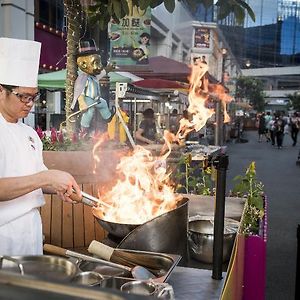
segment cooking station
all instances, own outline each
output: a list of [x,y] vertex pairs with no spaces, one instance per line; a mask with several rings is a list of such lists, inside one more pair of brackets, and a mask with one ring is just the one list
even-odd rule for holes
[[[134,216],[138,219],[147,203],[140,200],[145,196],[155,204],[150,211],[162,211],[145,221],[131,222],[122,222],[105,218],[110,213],[109,204],[101,207],[101,201],[112,200],[113,192],[98,203],[105,213],[94,207],[98,196],[96,184],[89,188],[72,211],[63,205],[59,209],[54,208],[54,212],[62,211],[61,216],[72,215],[73,219],[68,220],[68,226],[72,225],[72,231],[62,230],[62,237],[69,232],[74,234],[67,243],[75,246],[75,235],[77,231],[82,230],[75,219],[82,208],[83,214],[81,224],[88,220],[88,229],[83,233],[84,246],[79,249],[75,247],[53,247],[54,245],[63,246],[62,240],[46,237],[44,248],[45,256],[35,257],[2,257],[0,261],[0,296],[12,299],[38,299],[42,297],[49,299],[128,299],[158,298],[168,300],[205,299],[219,299],[221,295],[227,267],[223,260],[223,235],[225,218],[240,220],[244,206],[244,200],[237,198],[225,198],[226,173],[228,161],[224,148],[194,144],[183,147],[175,147],[178,156],[189,154],[194,162],[215,166],[217,176],[216,197],[185,194],[168,193],[168,187],[164,186],[166,180],[160,180],[167,170],[164,164],[176,162],[176,157],[168,158],[154,155],[154,159],[150,161],[151,169],[156,174],[151,174],[150,180],[142,181],[140,174],[130,173],[149,163],[142,161],[133,167],[138,158],[148,156],[148,152],[136,156],[129,164],[123,177],[129,179],[130,189],[121,192],[121,186],[116,189],[119,193],[117,197],[128,196],[133,188],[142,186],[141,198],[133,196],[119,208],[130,205],[132,198],[137,198],[140,205]],[[190,218],[199,215],[209,217],[213,226],[213,234],[206,234],[214,239],[213,262],[209,264],[196,261],[190,254],[188,235]],[[135,115],[137,107],[137,99],[141,96],[138,89],[128,89],[127,85],[116,85],[116,98],[117,116],[119,98],[127,96],[133,100]],[[48,233],[52,233],[58,224],[52,224],[52,218],[41,208],[42,217],[49,218],[42,223],[49,229]],[[89,230],[101,226],[107,234],[98,240],[96,235],[91,235]],[[162,191],[172,198],[168,207],[161,207],[163,197]],[[136,148],[127,126],[123,124],[134,152]],[[53,198],[45,204],[51,209],[56,205],[60,205]],[[125,217],[131,213],[130,209],[120,214]],[[150,96],[159,100],[159,96],[154,93]],[[61,159],[58,166],[50,165],[51,168],[60,167]],[[156,176],[159,184],[151,179]],[[159,149],[155,147],[153,152]]]
[[[9,299],[17,299],[21,293],[23,298],[28,299],[39,299],[43,296],[49,299],[66,299],[82,299],[86,298],[91,299],[142,299],[141,295],[127,294],[119,291],[121,285],[134,279],[121,279],[120,273],[112,280],[106,280],[99,286],[88,287],[66,280],[58,282],[52,278],[46,281],[40,282],[43,277],[26,275],[22,276],[16,272],[12,273],[2,268],[0,272],[0,295],[12,297]],[[189,267],[185,266],[180,267],[178,264],[180,257],[177,255],[166,255],[167,259],[164,263],[167,276],[161,281],[164,281],[173,288],[175,299],[219,299],[223,285],[224,280],[216,280],[212,279],[211,265],[204,264],[200,264],[189,258],[187,263]],[[213,197],[205,196],[190,195],[189,202],[189,216],[197,215],[201,210],[201,214],[211,216],[214,211],[214,201]],[[244,202],[241,198],[226,198],[226,211],[225,216],[229,218],[240,219],[243,208]],[[82,268],[86,271],[92,268],[90,262],[90,266]],[[161,299],[172,299],[170,294]],[[226,269],[223,275],[224,279],[226,275]],[[137,251],[139,254],[143,251]],[[159,281],[157,284],[163,283]]]
[[[101,242],[106,245],[117,248],[113,251],[125,251],[129,256],[105,259],[129,267],[129,272],[102,263],[97,261],[81,259],[80,255],[77,257],[67,253],[52,253],[69,256],[69,260],[76,266],[76,271],[64,273],[60,279],[50,264],[50,269],[44,268],[44,272],[30,271],[35,266],[40,269],[35,261],[29,263],[30,274],[26,274],[26,261],[22,258],[15,258],[3,257],[1,261],[0,280],[0,294],[11,299],[17,299],[21,293],[24,299],[38,299],[42,297],[60,299],[143,299],[141,295],[127,294],[124,286],[140,282],[140,278],[131,272],[132,268],[137,264],[142,266],[154,274],[154,278],[145,281],[154,283],[144,286],[129,286],[130,289],[142,289],[142,293],[146,293],[147,298],[154,297],[164,299],[219,299],[226,276],[227,265],[221,263],[221,280],[212,279],[214,264],[201,263],[190,257],[187,240],[188,222],[189,218],[200,214],[204,216],[213,216],[215,212],[215,199],[211,196],[188,195],[183,195],[183,199],[176,208],[141,225],[131,227],[97,220],[102,227],[109,233]],[[221,147],[194,145],[186,149],[192,156],[194,160],[212,163],[222,152]],[[240,220],[244,205],[244,199],[226,197],[224,217],[233,219]],[[91,258],[97,257],[85,249],[80,249]],[[49,266],[48,262],[43,261],[41,265]],[[24,276],[20,275],[22,268],[25,269]],[[59,256],[50,256],[59,259],[64,259]],[[100,274],[100,279],[93,273]],[[61,269],[66,270],[66,265]],[[45,260],[49,256],[45,255]]]

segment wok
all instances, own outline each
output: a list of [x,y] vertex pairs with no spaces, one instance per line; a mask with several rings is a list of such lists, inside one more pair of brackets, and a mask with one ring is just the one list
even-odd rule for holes
[[187,200],[185,197],[184,199],[183,199],[177,203],[177,207],[176,208],[161,215],[157,217],[142,224],[128,224],[116,223],[101,219],[98,215],[97,217],[97,211],[93,209],[93,214],[98,223],[109,233],[114,236],[120,238],[118,239],[123,239],[135,229],[142,225],[146,224],[150,227],[152,223],[156,224],[155,220],[165,219],[166,216],[180,208],[182,206],[186,204]]
[[103,228],[105,230],[109,233],[118,238],[122,239],[126,236],[133,230],[142,224],[126,224],[116,223],[104,220],[99,218],[96,214],[94,210],[93,209],[93,214],[97,221]]
[[30,275],[40,279],[59,281],[71,281],[76,274],[79,270],[76,264],[65,258],[57,257],[58,256],[44,255],[36,256],[0,256],[0,269],[11,272],[18,273],[22,275]]

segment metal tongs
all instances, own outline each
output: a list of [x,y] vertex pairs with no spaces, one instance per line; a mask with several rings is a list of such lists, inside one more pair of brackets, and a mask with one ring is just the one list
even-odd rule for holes
[[73,190],[73,194],[69,197],[73,200],[77,202],[81,202],[86,205],[93,207],[106,206],[104,207],[111,208],[111,205],[110,205],[103,201],[93,196],[82,191],[81,192],[82,197],[80,199],[76,193],[74,189]]

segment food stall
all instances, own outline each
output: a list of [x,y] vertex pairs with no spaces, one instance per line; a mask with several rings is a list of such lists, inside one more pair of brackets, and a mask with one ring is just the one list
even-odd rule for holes
[[[260,233],[253,242],[240,232],[240,226],[236,227],[235,240],[229,266],[223,256],[225,218],[242,222],[245,215],[245,198],[237,198],[225,197],[226,173],[228,161],[224,148],[198,145],[191,148],[190,156],[206,164],[213,164],[216,169],[217,182],[215,196],[207,196],[175,193],[169,181],[166,163],[170,148],[161,155],[154,155],[144,147],[135,147],[129,155],[116,155],[120,162],[116,161],[118,174],[116,178],[111,174],[106,178],[115,179],[108,188],[104,190],[103,178],[107,170],[107,162],[111,163],[114,151],[106,149],[102,156],[97,156],[99,148],[86,156],[82,153],[76,153],[77,157],[69,165],[61,163],[67,161],[66,154],[56,161],[44,159],[48,167],[70,171],[70,166],[84,193],[80,204],[74,205],[57,201],[55,195],[46,195],[46,204],[41,210],[45,237],[44,256],[34,257],[1,257],[0,294],[18,297],[21,291],[26,295],[50,298],[49,294],[66,299],[79,297],[93,299],[140,299],[144,296],[165,299],[245,299],[262,299],[263,277],[258,287],[253,276],[253,267],[259,269],[260,274],[264,277],[263,263],[265,258],[263,252],[265,245],[266,217],[261,223]],[[116,88],[115,103],[117,108],[120,99],[133,99],[133,111],[137,112],[137,100],[140,96],[138,89],[130,86],[117,84]],[[261,250],[259,257],[251,266],[247,263],[253,243],[260,244]],[[199,221],[198,216],[206,217],[207,231],[197,231],[191,222]],[[213,237],[213,249],[206,252],[212,256],[212,264],[206,261],[197,260],[210,245]],[[153,93],[147,96],[159,100],[159,95]],[[76,160],[81,170],[73,168]],[[204,233],[204,238],[197,240],[200,233]],[[253,291],[260,296],[253,298]],[[99,165],[95,172],[95,160]],[[244,294],[246,286],[250,294]],[[233,294],[239,297],[230,298]],[[126,131],[129,137],[131,131]]]
[[[14,262],[9,262],[6,260],[2,260],[2,268],[0,272],[0,295],[10,295],[11,299],[16,299],[23,292],[25,299],[34,299],[43,296],[50,299],[56,295],[56,299],[76,299],[76,297],[93,299],[143,299],[141,298],[135,298],[133,294],[126,294],[120,291],[121,286],[128,282],[135,282],[136,280],[127,274],[121,273],[116,269],[105,266],[102,263],[85,261],[83,258],[75,263],[78,269],[75,273],[71,272],[61,275],[61,271],[65,272],[67,267],[56,269],[47,262],[43,262],[40,266],[45,270],[32,269],[40,265],[34,262],[30,265],[26,264],[26,258],[22,257],[18,263],[24,263],[25,276],[20,275],[17,267]],[[132,252],[138,255],[138,262],[142,263],[156,275],[152,280],[156,286],[156,293],[152,295],[162,299],[219,299],[222,289],[224,281],[213,280],[211,277],[211,271],[206,268],[199,268],[199,265],[193,265],[193,261],[189,259],[186,266],[178,266],[180,259],[180,255],[176,254],[156,253],[146,251],[134,250],[128,250],[129,255]],[[191,216],[201,213],[205,215],[212,215],[214,208],[212,197],[202,197],[194,195],[190,195],[188,205],[188,214]],[[243,209],[244,199],[228,198],[226,202],[226,217],[239,219]],[[150,221],[147,226],[141,225],[139,229],[143,231],[143,234],[139,236],[139,232],[134,233],[137,239],[145,237],[144,234],[148,234],[155,229],[156,243],[159,235],[163,240],[166,236],[166,230],[170,230],[170,227],[163,230],[163,226],[156,222]],[[83,283],[77,279],[79,274],[86,274],[92,270],[104,274],[100,282],[93,278]],[[187,213],[186,206],[180,208],[175,213],[175,218],[172,224],[173,229],[177,227],[174,222]],[[129,258],[127,262],[122,264],[131,266]],[[74,263],[73,257],[67,259]],[[166,291],[159,296],[158,292]],[[226,277],[226,268],[225,271],[222,276]],[[169,217],[168,215],[166,220],[169,224]],[[122,243],[126,245],[126,238]],[[132,260],[137,258],[128,256]],[[154,229],[149,227],[150,222]],[[59,256],[53,256],[61,259],[64,259]],[[160,270],[155,269],[156,264]],[[29,274],[25,274],[28,270]]]

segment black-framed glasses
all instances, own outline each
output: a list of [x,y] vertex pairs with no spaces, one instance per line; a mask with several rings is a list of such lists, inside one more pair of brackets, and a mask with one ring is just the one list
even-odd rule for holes
[[40,99],[40,95],[42,94],[38,93],[34,94],[36,95],[30,95],[19,93],[13,90],[11,91],[9,91],[13,94],[18,97],[18,98],[22,103],[27,104],[31,102],[36,102]]
[[36,102],[40,99],[40,95],[41,95],[39,92],[34,95],[31,95],[19,93],[7,87],[4,88],[9,91],[11,93],[18,97],[18,98],[21,102],[25,104],[29,104],[31,102]]

